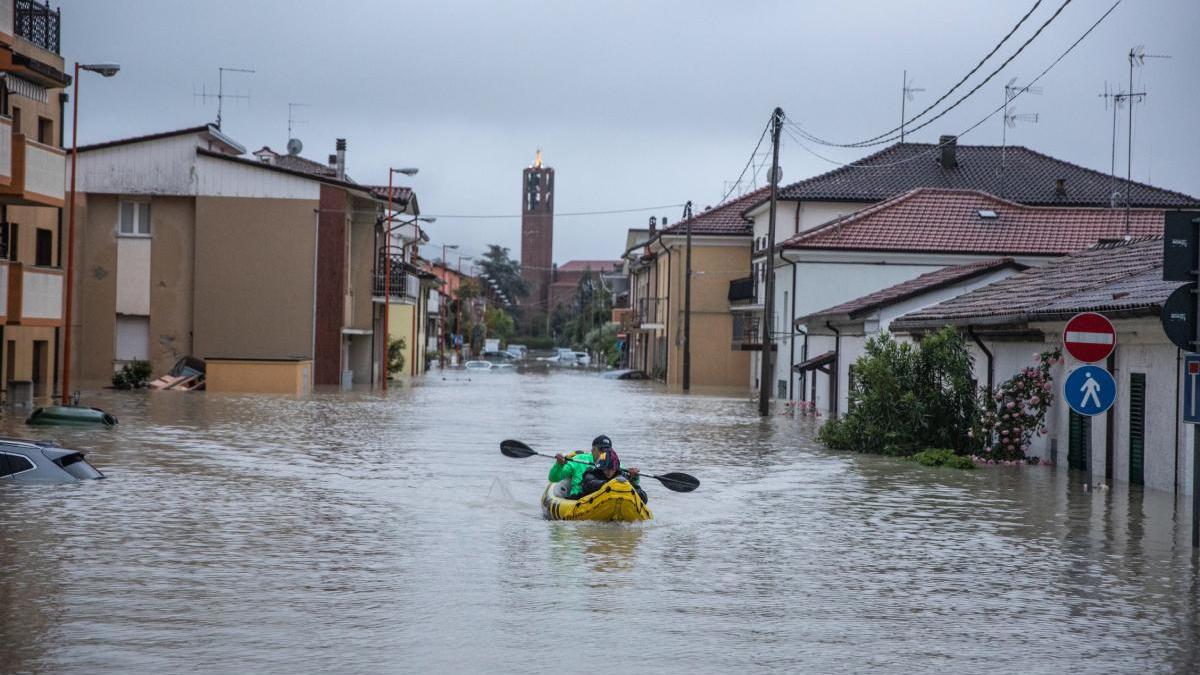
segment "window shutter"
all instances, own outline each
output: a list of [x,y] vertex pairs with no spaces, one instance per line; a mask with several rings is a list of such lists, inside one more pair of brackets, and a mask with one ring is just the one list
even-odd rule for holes
[[1144,484],[1144,446],[1145,424],[1145,373],[1130,373],[1129,454],[1129,483],[1139,485]]

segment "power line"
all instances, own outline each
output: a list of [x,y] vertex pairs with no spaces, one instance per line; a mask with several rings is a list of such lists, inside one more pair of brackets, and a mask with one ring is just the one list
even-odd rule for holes
[[[1054,68],[1100,25],[1124,0],[1116,0],[1085,32],[1025,86],[1018,90],[1008,102],[1014,101],[1040,80]],[[789,132],[789,136],[805,150],[816,157],[830,163],[844,167],[850,166],[860,168],[874,169],[891,167],[909,162],[934,152],[950,142],[941,143],[911,157],[885,164],[857,164],[863,160],[846,163],[824,157],[805,144],[798,138]],[[957,142],[957,137],[965,136],[1005,109],[1006,105],[1002,104],[978,121],[959,133],[953,142]],[[797,123],[785,118],[785,132],[789,125],[808,139],[809,135]]]
[[[1012,54],[1006,59],[983,80],[949,106],[931,118],[910,129],[906,127],[906,133],[913,133],[931,124],[947,114],[975,93],[997,75],[1013,60],[1025,50],[1063,11],[1074,0],[1065,0],[1055,12]],[[891,132],[866,140],[853,143],[836,143],[827,141],[804,130],[799,131],[811,142],[833,147],[867,147],[885,144],[895,140],[900,136]]]
[[[575,212],[553,213],[555,217],[607,215],[642,212],[669,208],[682,207],[684,203],[671,204],[647,207],[625,209]],[[522,218],[524,214],[432,214],[427,217],[443,218],[474,219],[501,219]]]
[[762,131],[754,149],[751,153],[744,168],[742,170],[738,178],[729,189],[721,198],[718,203],[723,204],[740,184],[753,163],[756,156],[769,129],[772,121],[768,120]]

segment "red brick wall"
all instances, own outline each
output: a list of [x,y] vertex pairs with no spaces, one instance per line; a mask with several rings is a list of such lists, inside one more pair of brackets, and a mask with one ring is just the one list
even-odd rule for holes
[[548,309],[548,296],[552,279],[553,245],[553,214],[554,170],[548,167],[530,168],[523,171],[522,198],[522,223],[521,254],[522,275],[530,286],[530,294],[522,303],[538,312]]

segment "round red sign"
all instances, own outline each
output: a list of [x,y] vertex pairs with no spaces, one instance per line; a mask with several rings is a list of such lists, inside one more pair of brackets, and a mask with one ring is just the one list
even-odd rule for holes
[[1064,333],[1064,348],[1074,359],[1086,363],[1094,363],[1106,359],[1112,352],[1116,344],[1116,333],[1112,324],[1105,316],[1095,313],[1088,312],[1078,314],[1067,322]]

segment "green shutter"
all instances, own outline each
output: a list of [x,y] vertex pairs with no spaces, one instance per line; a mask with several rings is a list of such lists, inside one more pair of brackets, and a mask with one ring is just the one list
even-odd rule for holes
[[1145,423],[1145,373],[1130,373],[1129,454],[1129,483],[1139,485],[1144,484],[1144,445]]
[[1068,463],[1068,468],[1076,470],[1087,470],[1087,464],[1088,450],[1090,446],[1090,427],[1091,417],[1082,415],[1070,410],[1069,416]]

